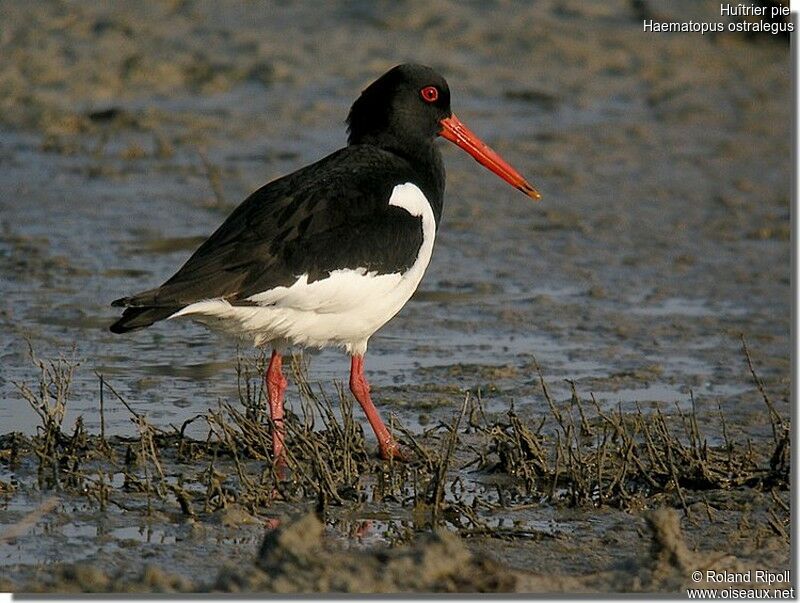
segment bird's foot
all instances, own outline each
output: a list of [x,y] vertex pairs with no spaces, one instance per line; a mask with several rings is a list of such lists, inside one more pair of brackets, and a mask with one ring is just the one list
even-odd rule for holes
[[278,458],[273,465],[273,476],[276,481],[269,496],[270,503],[279,500],[288,500],[282,491],[281,483],[289,479],[289,470],[284,458]]
[[410,451],[406,448],[400,446],[396,441],[392,440],[388,442],[380,444],[380,455],[383,460],[395,460],[403,462],[410,462],[412,458]]
[[274,475],[278,481],[286,481],[288,474],[288,467],[284,457],[281,456],[276,459],[274,463]]
[[356,539],[361,540],[369,535],[372,530],[373,526],[372,520],[364,520],[353,527],[350,535]]
[[273,531],[277,529],[281,526],[281,520],[277,518],[266,518],[264,521],[264,526],[266,531]]

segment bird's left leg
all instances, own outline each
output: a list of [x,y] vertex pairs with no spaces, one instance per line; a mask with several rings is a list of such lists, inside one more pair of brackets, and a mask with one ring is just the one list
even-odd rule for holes
[[282,354],[274,348],[265,377],[273,429],[272,439],[274,460],[276,468],[282,472],[285,467],[284,444],[285,431],[284,414],[284,394],[288,384],[282,372]]
[[385,459],[394,458],[404,459],[406,455],[402,451],[381,419],[370,397],[370,387],[364,375],[363,365],[364,361],[363,355],[356,354],[351,357],[350,388],[353,394],[362,407],[373,430],[378,440],[381,457]]

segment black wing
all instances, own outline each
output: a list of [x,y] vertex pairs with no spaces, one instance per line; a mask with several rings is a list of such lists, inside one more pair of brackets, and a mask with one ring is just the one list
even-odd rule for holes
[[309,274],[309,281],[325,277],[330,271],[341,268],[364,268],[382,273],[401,270],[413,264],[422,241],[421,220],[400,208],[387,205],[394,185],[415,180],[413,170],[406,161],[393,154],[368,145],[354,145],[345,148],[309,166],[266,185],[249,196],[196,251],[176,274],[158,288],[114,301],[112,305],[129,307],[122,318],[112,326],[112,331],[121,332],[149,325],[194,302],[214,298],[224,298],[233,303],[277,286],[289,286],[301,274]]

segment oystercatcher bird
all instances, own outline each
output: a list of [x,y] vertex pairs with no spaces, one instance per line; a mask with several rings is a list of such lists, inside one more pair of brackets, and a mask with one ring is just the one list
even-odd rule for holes
[[272,355],[265,377],[273,426],[273,451],[276,464],[284,465],[284,394],[287,384],[282,372],[282,351],[288,346],[340,346],[351,356],[349,388],[362,407],[376,435],[382,458],[401,456],[398,446],[374,407],[364,373],[364,356],[369,338],[404,306],[417,288],[430,260],[442,212],[445,175],[442,160],[434,141],[438,135],[454,143],[506,181],[537,201],[541,196],[525,179],[451,113],[449,84],[437,72],[423,65],[405,64],[393,68],[366,88],[353,104],[348,117],[348,145],[321,160],[270,183],[252,193],[196,251],[175,275],[159,287],[112,302],[127,309],[109,329],[116,334],[143,328],[161,320],[187,317],[209,326],[253,339],[255,346],[271,346]]

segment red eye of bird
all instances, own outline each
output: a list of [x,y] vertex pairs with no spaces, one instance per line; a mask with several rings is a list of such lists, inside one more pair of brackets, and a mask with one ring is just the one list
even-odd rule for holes
[[421,97],[427,102],[432,103],[438,99],[439,93],[438,89],[434,86],[428,86],[420,90]]

